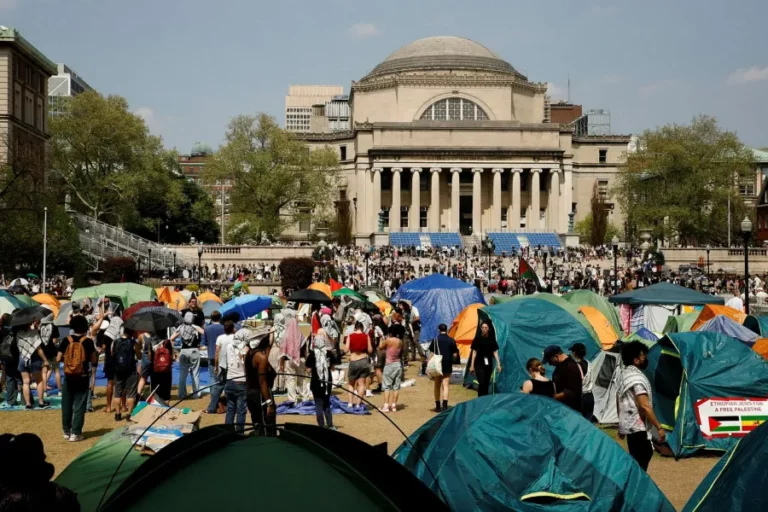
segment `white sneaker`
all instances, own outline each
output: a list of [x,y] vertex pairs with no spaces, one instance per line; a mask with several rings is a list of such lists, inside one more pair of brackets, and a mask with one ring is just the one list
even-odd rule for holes
[[78,442],[83,440],[85,436],[81,435],[76,435],[72,434],[69,439],[70,442]]
[[366,390],[366,397],[372,397],[374,396],[372,391],[368,390]]
[[63,433],[63,439],[67,441],[70,439],[71,435],[72,434],[67,433]]

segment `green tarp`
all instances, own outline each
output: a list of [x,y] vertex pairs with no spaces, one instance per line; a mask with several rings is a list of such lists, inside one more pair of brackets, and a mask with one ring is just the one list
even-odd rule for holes
[[14,296],[18,301],[24,304],[24,307],[30,307],[39,305],[39,303],[30,297],[24,294],[18,294]]
[[683,332],[688,332],[696,321],[700,313],[699,311],[692,312],[674,316],[670,316],[667,321],[663,330],[663,334]]
[[562,299],[579,308],[585,306],[589,306],[593,307],[602,313],[610,323],[616,333],[623,332],[619,316],[615,306],[614,306],[605,298],[589,290],[574,290],[562,296]]
[[342,288],[332,293],[332,297],[343,296],[348,296],[356,299],[362,301],[367,302],[368,298],[360,294],[351,289],[347,288]]
[[668,282],[662,282],[650,286],[641,288],[610,297],[609,302],[613,304],[646,305],[696,305],[713,304],[724,305],[725,302],[723,298],[706,294]]
[[756,412],[742,411],[746,398],[765,399],[768,395],[768,361],[741,342],[719,332],[696,332],[668,334],[648,351],[649,364],[645,371],[653,388],[654,410],[660,422],[670,431],[666,438],[676,458],[690,456],[701,449],[726,451],[744,434],[745,418],[761,415],[762,406],[756,404]]
[[526,512],[540,512],[545,510],[606,512],[627,511],[674,511],[672,506],[654,483],[621,446],[571,409],[542,396],[509,393],[482,397],[460,404],[434,417],[416,431],[396,451],[393,456],[444,500],[452,511],[511,510]]
[[133,283],[109,283],[93,287],[81,288],[75,290],[72,296],[72,302],[79,301],[85,298],[96,299],[105,296],[119,299],[122,303],[124,310],[137,302],[157,300],[156,291],[152,288]]

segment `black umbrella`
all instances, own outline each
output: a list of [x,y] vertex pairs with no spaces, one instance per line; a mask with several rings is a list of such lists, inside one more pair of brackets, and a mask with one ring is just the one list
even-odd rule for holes
[[136,331],[156,333],[163,332],[169,328],[176,326],[178,323],[178,316],[171,313],[176,313],[172,310],[162,311],[158,311],[153,309],[162,309],[151,307],[133,314],[125,324],[126,328]]
[[331,304],[331,299],[321,291],[309,289],[305,289],[293,293],[287,300],[295,303],[312,304]]
[[29,325],[38,320],[40,320],[52,314],[50,310],[44,307],[37,305],[39,306],[31,306],[19,310],[12,315],[9,325],[13,327],[20,326]]

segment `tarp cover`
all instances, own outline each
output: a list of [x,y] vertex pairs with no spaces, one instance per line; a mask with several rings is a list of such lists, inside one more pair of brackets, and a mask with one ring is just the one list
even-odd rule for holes
[[615,304],[646,305],[692,305],[715,304],[723,305],[725,302],[723,298],[706,294],[668,282],[662,282],[647,287],[641,288],[610,297],[609,302]]
[[665,326],[662,332],[665,334],[680,332],[688,332],[696,321],[700,312],[694,310],[694,312],[684,313],[683,314],[669,317]]
[[717,332],[722,333],[750,345],[752,345],[760,337],[754,332],[726,316],[722,315],[710,319],[695,329],[699,332]]
[[[716,437],[705,437],[698,420],[697,403],[707,399],[768,398],[768,362],[745,345],[722,333],[696,331],[666,335],[648,351],[649,364],[645,371],[653,388],[654,410],[660,422],[672,430],[666,438],[675,457],[687,457],[702,449],[726,451],[738,441],[738,434]],[[740,418],[733,421],[739,424]],[[728,417],[736,415],[728,413]]]
[[136,303],[142,301],[151,301],[157,299],[157,295],[154,289],[134,283],[109,283],[92,287],[84,288],[80,288],[74,291],[72,298],[73,302],[87,298],[96,299],[103,296],[119,298],[122,302],[123,309],[127,308]]
[[564,300],[578,307],[586,306],[590,306],[596,309],[602,313],[610,323],[614,331],[618,334],[622,332],[621,324],[617,309],[605,298],[589,290],[574,290],[562,296]]
[[482,397],[462,403],[430,420],[409,437],[392,455],[444,500],[451,510],[492,510],[539,511],[545,510],[576,511],[673,511],[673,507],[649,477],[618,444],[571,409],[542,396],[509,393]]
[[484,297],[478,288],[470,284],[437,273],[426,277],[407,282],[398,288],[392,301],[408,300],[419,310],[421,325],[420,341],[424,342],[433,340],[438,334],[437,328],[439,324],[443,323],[449,326],[459,313],[470,304],[477,303],[486,304]]

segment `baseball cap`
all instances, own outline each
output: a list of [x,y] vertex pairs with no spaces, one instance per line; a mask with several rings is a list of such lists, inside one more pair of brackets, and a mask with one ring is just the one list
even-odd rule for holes
[[544,350],[543,356],[543,360],[545,363],[549,363],[550,359],[558,354],[562,353],[562,349],[556,345],[548,345]]

